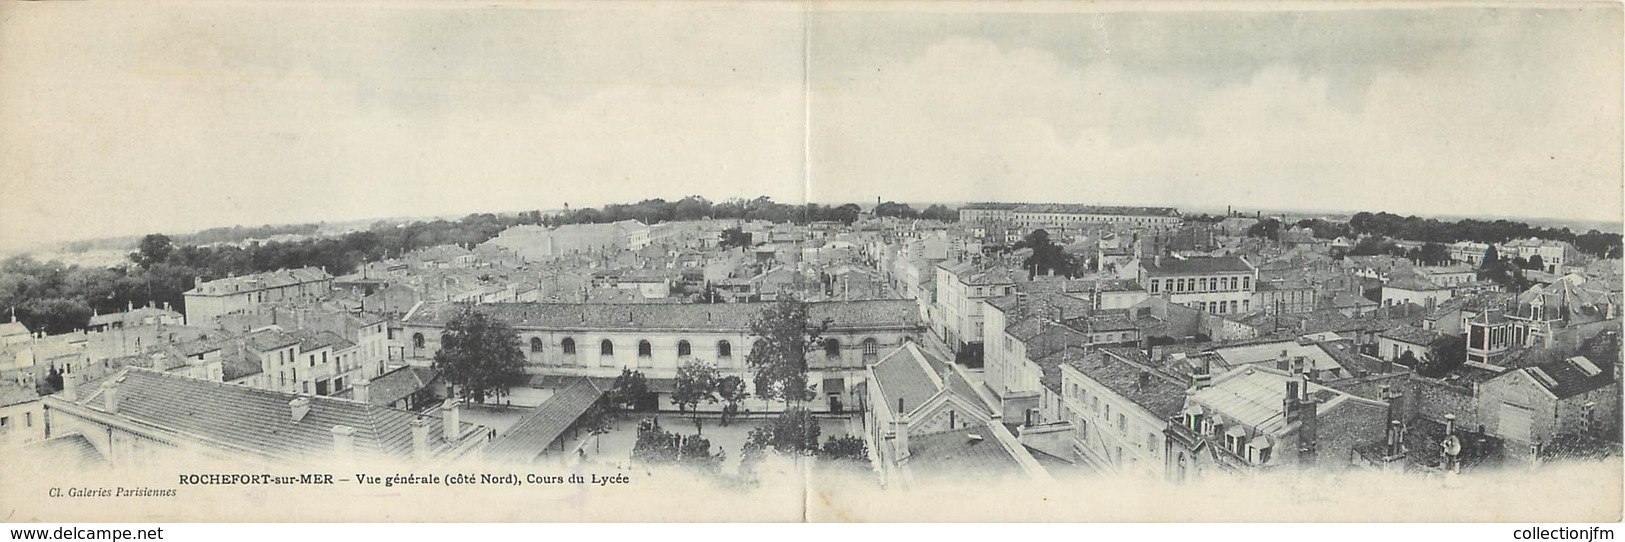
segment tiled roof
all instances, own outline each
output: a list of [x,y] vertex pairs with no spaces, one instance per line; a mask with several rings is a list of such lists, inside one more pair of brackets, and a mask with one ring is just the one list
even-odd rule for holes
[[1175,217],[1179,216],[1177,209],[1165,207],[1100,206],[1094,205],[1058,203],[1043,203],[1039,204],[1023,204],[1014,209],[1015,212],[1032,213],[1078,214],[1099,215]]
[[931,356],[911,344],[907,343],[893,351],[870,367],[875,377],[875,383],[885,404],[885,408],[895,411],[899,400],[903,401],[903,408],[908,412],[913,412],[938,392],[942,385],[935,373],[931,372],[932,365],[926,360]]
[[569,386],[557,392],[494,441],[485,451],[485,458],[499,461],[528,462],[545,452],[547,448],[603,396],[604,391],[588,379],[579,377]]
[[1142,260],[1141,264],[1147,273],[1154,276],[1159,275],[1184,275],[1218,273],[1237,273],[1253,271],[1253,267],[1240,257],[1230,256],[1222,257],[1195,257],[1182,259],[1169,257],[1160,258],[1160,262],[1153,260]]
[[267,289],[284,287],[304,283],[330,280],[334,278],[322,269],[308,268],[290,269],[228,278],[205,282],[184,294],[188,295],[198,295],[209,296],[230,295]]
[[1403,275],[1397,275],[1384,285],[1385,288],[1393,288],[1414,291],[1425,291],[1448,290],[1448,287],[1440,286],[1429,281],[1414,275],[1407,274]]
[[[415,413],[329,397],[305,396],[213,382],[139,368],[127,368],[106,378],[92,393],[81,393],[80,407],[103,412],[104,386],[123,378],[119,385],[119,411],[114,416],[182,435],[228,449],[269,458],[296,461],[330,457],[334,450],[333,426],[342,425],[354,428],[354,449],[358,454],[409,457],[414,454],[410,422],[419,416]],[[430,423],[431,456],[443,454],[450,448],[441,430],[441,423]],[[299,421],[293,421],[289,402],[298,396],[309,399],[309,412]],[[463,435],[478,427],[464,422]]]
[[1436,331],[1427,330],[1411,325],[1404,325],[1383,331],[1379,336],[1415,345],[1429,346],[1444,336]]
[[[748,332],[751,320],[772,304],[766,303],[689,304],[576,304],[554,303],[485,303],[473,307],[518,329],[673,329]],[[809,303],[809,317],[815,323],[831,318],[833,329],[887,329],[920,327],[918,309],[913,300],[864,300]],[[404,323],[440,327],[465,305],[441,302],[426,302],[405,319]]]
[[0,381],[0,407],[10,406],[37,400],[40,398],[34,389],[28,388],[11,381]]
[[993,428],[984,426],[963,428],[946,432],[909,437],[908,447],[910,456],[907,465],[910,473],[917,479],[990,480],[1023,476],[1024,472],[1019,461],[992,434]]
[[1521,370],[1529,373],[1538,382],[1559,398],[1568,398],[1610,385],[1614,382],[1611,363],[1597,363],[1583,356],[1577,356],[1566,359],[1552,362]]
[[107,460],[85,436],[79,433],[73,433],[22,446],[16,451],[21,455],[37,459],[44,462],[38,466],[48,469],[59,469],[76,472],[89,468],[108,465]]
[[[368,387],[368,402],[375,405],[391,405],[433,384],[439,377],[439,372],[432,368],[408,365],[386,373],[370,380]],[[348,399],[354,396],[354,387],[334,396]]]
[[1150,365],[1150,360],[1133,349],[1110,348],[1094,351],[1085,356],[1069,358],[1066,364],[1080,373],[1160,418],[1166,418],[1177,413],[1183,405],[1186,397],[1186,387],[1180,379],[1157,370]]

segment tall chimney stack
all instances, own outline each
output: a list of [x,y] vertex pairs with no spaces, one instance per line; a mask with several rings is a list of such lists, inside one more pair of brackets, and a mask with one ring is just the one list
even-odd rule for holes
[[443,437],[448,443],[453,443],[457,441],[461,434],[460,415],[460,403],[454,396],[445,400],[441,409],[442,413]]
[[353,384],[352,399],[358,402],[365,403],[370,403],[370,380],[366,379],[362,379]]
[[67,401],[72,402],[77,401],[77,390],[79,383],[79,375],[63,374],[62,377],[64,388],[62,392],[62,398]]
[[425,460],[429,458],[430,454],[429,440],[430,424],[428,419],[420,415],[411,421],[410,425],[412,436],[414,457],[420,460]]
[[110,413],[118,414],[119,406],[119,402],[120,388],[126,377],[120,376],[120,377],[103,386],[104,410]]

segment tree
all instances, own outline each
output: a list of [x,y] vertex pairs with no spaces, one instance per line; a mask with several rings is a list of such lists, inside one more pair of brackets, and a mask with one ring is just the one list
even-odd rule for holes
[[944,222],[958,222],[958,211],[939,204],[934,204],[929,206],[920,214],[920,218],[930,220],[934,220]]
[[661,428],[658,419],[650,418],[640,421],[637,438],[631,456],[634,461],[652,465],[682,466],[713,474],[719,471],[724,456],[722,452],[711,453],[712,445],[708,440],[698,436],[688,436],[671,433]]
[[1539,254],[1534,254],[1528,260],[1525,269],[1541,271],[1545,271],[1545,263],[1543,259]]
[[[1459,338],[1445,337],[1431,345],[1430,352],[1423,355],[1419,362],[1413,356],[1411,361],[1416,361],[1415,369],[1419,375],[1432,378],[1441,378],[1458,367],[1464,364],[1466,360],[1466,340]],[[1411,355],[1408,350],[1405,355]]]
[[50,367],[46,376],[37,387],[36,391],[42,396],[51,394],[64,389],[63,375],[53,363]]
[[442,334],[441,348],[435,355],[433,365],[454,385],[459,388],[461,396],[483,403],[487,396],[505,396],[510,388],[526,382],[525,359],[516,332],[506,324],[468,306],[448,321]]
[[629,368],[623,368],[622,372],[615,380],[609,394],[611,406],[627,412],[637,412],[650,401],[651,394],[648,389],[647,380],[643,373]]
[[1053,243],[1045,229],[1036,229],[1023,238],[1018,246],[1033,249],[1033,254],[1024,260],[1023,267],[1029,271],[1029,277],[1054,272],[1067,276],[1073,276],[1075,264],[1063,251],[1062,247]]
[[859,437],[849,435],[841,437],[830,436],[824,443],[819,456],[826,459],[841,460],[868,461],[868,450],[865,441]]
[[718,398],[723,405],[721,421],[723,426],[727,426],[730,421],[739,414],[741,405],[750,395],[742,378],[733,374],[717,379],[716,388]]
[[751,430],[742,449],[742,457],[748,461],[760,460],[768,451],[789,455],[809,455],[818,452],[821,428],[808,410],[801,408],[792,408],[786,410],[770,421]]
[[829,319],[815,325],[810,322],[809,305],[791,295],[787,295],[765,308],[751,321],[751,335],[757,338],[746,358],[747,366],[754,370],[755,395],[765,400],[783,400],[787,403],[813,400],[815,394],[807,379],[807,354],[821,344],[821,337],[831,324]]
[[144,269],[154,264],[165,262],[176,247],[171,239],[166,235],[155,233],[144,236],[139,243],[137,251],[129,255],[129,259]]
[[[719,376],[717,370],[712,364],[698,360],[691,360],[678,368],[675,380],[675,388],[671,396],[672,402],[683,412],[696,409],[701,402],[716,403],[718,399],[716,391]],[[698,413],[695,412],[694,420],[697,431],[702,431]]]
[[743,249],[752,245],[752,236],[749,232],[744,232],[741,227],[735,227],[724,229],[720,235],[719,247],[725,249],[736,247]]
[[577,421],[577,428],[594,436],[595,452],[600,449],[601,436],[610,432],[615,418],[615,413],[605,407],[605,401],[601,400],[592,405]]
[[1280,232],[1282,228],[1281,222],[1275,218],[1265,218],[1254,223],[1248,230],[1247,237],[1263,238],[1278,242]]

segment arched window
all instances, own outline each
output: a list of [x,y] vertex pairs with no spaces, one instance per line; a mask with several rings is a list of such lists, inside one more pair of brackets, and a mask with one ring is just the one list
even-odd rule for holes
[[874,361],[878,356],[878,341],[873,338],[865,338],[861,344],[861,350],[864,361]]
[[419,349],[424,348],[425,344],[425,340],[424,336],[420,333],[414,333],[412,338],[412,342],[414,347]]
[[606,355],[606,356],[614,354],[614,346],[611,340],[606,339],[601,342],[600,351],[601,355]]
[[538,353],[542,352],[543,348],[543,341],[539,338],[534,337],[529,340],[530,348],[531,353]]
[[652,345],[648,341],[644,340],[639,342],[638,347],[638,357],[648,357],[652,355]]
[[909,343],[914,342],[914,338],[911,336],[904,336],[903,339],[904,342],[908,342]]
[[841,348],[840,343],[837,339],[831,338],[825,341],[825,352],[828,357],[839,357]]
[[717,349],[718,357],[731,357],[731,345],[728,341],[724,340],[717,343]]
[[561,349],[564,354],[569,355],[574,355],[576,348],[575,341],[571,338],[564,338],[561,342]]
[[682,340],[677,344],[678,356],[683,357],[691,356],[691,346],[689,342],[690,341]]

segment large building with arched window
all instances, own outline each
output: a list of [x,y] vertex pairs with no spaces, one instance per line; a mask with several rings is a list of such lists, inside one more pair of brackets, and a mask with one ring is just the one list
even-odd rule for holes
[[[577,376],[614,378],[626,367],[642,371],[666,408],[666,397],[678,367],[692,359],[713,363],[723,375],[738,375],[750,381],[746,359],[756,338],[750,335],[750,320],[771,304],[593,304],[493,303],[474,306],[515,328],[527,360],[527,371],[538,376]],[[878,361],[879,355],[920,337],[927,331],[912,300],[870,300],[811,303],[809,309],[812,322],[831,322],[820,346],[808,353],[809,381],[817,391],[820,410],[856,410],[860,400],[854,393],[867,365]],[[413,365],[429,365],[438,349],[442,326],[463,306],[455,303],[426,302],[413,309],[402,321],[403,332],[411,339],[404,356]]]

